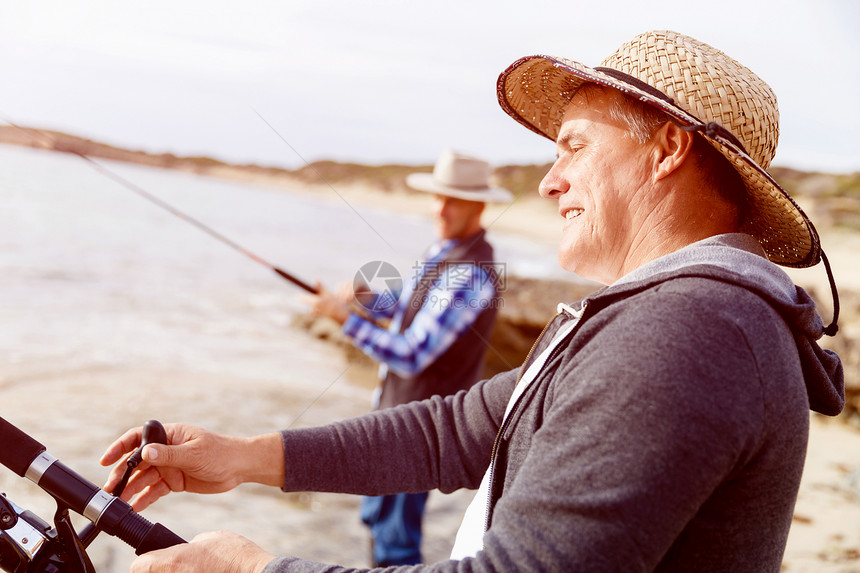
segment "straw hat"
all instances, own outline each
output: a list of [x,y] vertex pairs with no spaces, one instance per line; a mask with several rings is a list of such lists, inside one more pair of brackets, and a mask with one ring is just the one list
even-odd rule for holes
[[818,264],[821,254],[817,232],[808,217],[766,171],[775,153],[779,129],[776,97],[770,87],[750,70],[711,46],[679,33],[668,31],[652,31],[640,35],[623,45],[598,67],[592,68],[567,59],[538,55],[521,58],[505,70],[498,79],[497,94],[501,107],[521,124],[555,142],[567,105],[577,89],[584,83],[589,82],[611,87],[662,110],[681,124],[699,133],[731,162],[746,184],[751,202],[751,212],[742,230],[759,239],[771,262],[792,267],[806,267]]
[[510,202],[513,198],[513,194],[506,189],[490,186],[490,180],[491,170],[488,162],[449,150],[444,150],[438,159],[432,173],[414,173],[407,176],[406,181],[409,186],[419,190],[476,202]]

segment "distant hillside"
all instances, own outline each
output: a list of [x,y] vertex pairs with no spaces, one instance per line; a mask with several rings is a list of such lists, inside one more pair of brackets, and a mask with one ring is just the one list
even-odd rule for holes
[[85,155],[95,158],[100,158],[171,169],[180,169],[192,171],[205,170],[217,166],[228,165],[220,161],[205,157],[179,157],[172,154],[152,154],[142,151],[123,149],[65,133],[47,130],[0,125],[0,142],[29,147]]
[[[61,132],[4,126],[0,126],[0,142],[77,154],[144,165],[236,179],[252,179],[291,184],[300,183],[306,186],[321,185],[359,185],[372,187],[384,192],[412,193],[405,183],[406,175],[413,172],[432,171],[432,165],[369,165],[328,161],[318,161],[294,170],[268,166],[231,164],[207,157],[182,157],[170,153],[156,154],[119,148]],[[803,171],[782,167],[774,167],[769,170],[776,180],[793,196],[801,201],[818,227],[834,226],[860,230],[860,172],[846,175]],[[497,167],[493,172],[497,184],[510,190],[517,195],[532,195],[551,164],[537,165],[509,165]]]

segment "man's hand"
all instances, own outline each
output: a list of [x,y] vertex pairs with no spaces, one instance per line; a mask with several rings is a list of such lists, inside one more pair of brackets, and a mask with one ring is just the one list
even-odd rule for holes
[[353,283],[348,282],[344,282],[338,285],[335,295],[340,301],[348,305],[353,303],[359,295],[373,294],[372,293],[365,284],[360,290],[356,291]]
[[349,304],[345,300],[342,292],[340,296],[325,289],[319,282],[316,286],[318,292],[314,295],[306,295],[301,297],[303,301],[310,305],[312,311],[315,315],[328,317],[334,320],[340,324],[344,324],[351,312]]
[[[251,481],[281,487],[284,477],[284,459],[280,434],[276,433],[249,438],[241,438],[219,435],[194,426],[179,424],[165,425],[169,445],[149,444],[143,449],[143,460],[132,476],[121,497],[129,501],[137,512],[172,491],[186,491],[198,493],[218,493],[227,491],[242,483]],[[125,433],[106,450],[99,462],[103,465],[110,465],[130,455],[141,443],[142,428],[135,428]],[[110,491],[118,484],[125,469],[123,462],[113,468],[104,489]]]
[[130,573],[259,573],[275,557],[247,539],[229,531],[218,531],[198,535],[190,543],[177,545],[166,549],[149,552],[138,557],[131,565]]

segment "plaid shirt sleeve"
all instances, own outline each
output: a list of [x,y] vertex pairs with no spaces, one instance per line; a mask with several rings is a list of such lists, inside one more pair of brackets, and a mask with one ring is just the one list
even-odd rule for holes
[[481,311],[492,305],[495,293],[494,284],[485,270],[473,264],[449,265],[445,272],[432,285],[420,309],[407,329],[402,333],[386,330],[354,314],[350,316],[343,326],[343,331],[358,348],[375,360],[386,363],[389,369],[402,377],[413,377],[422,371],[450,347],[458,337],[474,323]]

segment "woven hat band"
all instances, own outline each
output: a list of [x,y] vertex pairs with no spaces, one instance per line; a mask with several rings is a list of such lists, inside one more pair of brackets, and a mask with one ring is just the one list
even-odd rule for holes
[[[699,120],[699,123],[691,125],[685,125],[677,124],[686,131],[703,133],[712,139],[723,139],[728,141],[734,145],[743,152],[748,154],[742,142],[735,137],[730,131],[726,129],[716,122],[710,122],[706,123]],[[624,72],[613,68],[601,67],[595,67],[594,69],[616,79],[627,83],[646,93],[664,101],[673,106],[677,107],[673,99],[654,87]]]
[[644,82],[633,76],[619,70],[612,68],[597,66],[594,69],[618,80],[623,81],[659,99],[661,99],[672,105],[676,105],[673,99],[658,89]]

